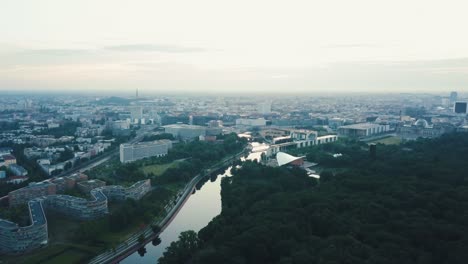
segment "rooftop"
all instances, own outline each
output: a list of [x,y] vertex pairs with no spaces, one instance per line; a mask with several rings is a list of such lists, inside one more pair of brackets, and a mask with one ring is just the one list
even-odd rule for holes
[[10,154],[5,154],[7,155],[3,155],[3,159],[6,160],[15,160],[16,158],[16,157]]
[[199,129],[205,129],[206,127],[196,125],[180,124],[172,124],[163,126],[165,128],[191,128],[196,129],[194,128]]
[[359,124],[355,124],[343,126],[339,127],[342,128],[359,129],[363,129],[376,128],[382,125],[370,123],[357,123]]
[[1,219],[0,220],[0,228],[16,228],[17,226],[18,225],[14,223],[7,220]]
[[41,203],[41,201],[39,200],[33,200],[28,203],[30,208],[31,216],[32,223],[35,224],[41,225],[46,223],[46,218],[45,218]]
[[133,144],[126,143],[122,144],[122,146],[127,147],[143,147],[157,145],[164,145],[172,142],[170,141],[172,140],[163,139],[161,140],[151,141],[145,142],[141,142]]
[[282,166],[292,162],[304,158],[302,157],[296,157],[283,152],[278,152],[276,156],[277,162],[278,160],[278,166]]

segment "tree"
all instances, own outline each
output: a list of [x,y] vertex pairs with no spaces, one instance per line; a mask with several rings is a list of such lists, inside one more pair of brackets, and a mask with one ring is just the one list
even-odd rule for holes
[[179,240],[171,243],[167,250],[159,260],[159,264],[168,264],[185,263],[189,260],[199,247],[200,241],[196,232],[191,230],[183,232],[179,235]]
[[65,163],[64,169],[65,171],[71,169],[72,167],[72,163],[69,161]]
[[140,234],[138,238],[138,242],[140,243],[144,243],[145,239],[145,238],[144,234]]
[[147,251],[145,247],[140,247],[142,248],[139,248],[137,252],[138,252],[138,253],[142,258],[147,252]]
[[[245,162],[238,168],[232,170],[233,176],[224,178],[221,183],[222,212],[198,233],[197,243],[185,243],[187,236],[181,237],[169,247],[159,262],[163,264],[180,263],[202,264],[209,263],[351,263],[445,263],[464,264],[468,255],[468,230],[465,225],[468,214],[468,164],[466,160],[468,153],[468,133],[454,133],[431,140],[419,140],[408,142],[401,146],[379,146],[379,157],[375,160],[369,160],[365,145],[355,141],[340,142],[326,146],[315,146],[306,150],[322,156],[332,153],[343,153],[344,160],[324,158],[325,164],[319,164],[323,169],[320,186],[314,188],[314,181],[298,169],[273,168],[252,162]],[[337,165],[342,166],[340,170],[335,170]],[[335,175],[330,174],[333,168]]]
[[153,233],[157,234],[161,232],[161,227],[158,225],[151,225],[151,230],[152,228]]
[[331,180],[332,180],[333,176],[333,174],[329,171],[324,171],[320,173],[320,182],[327,182]]
[[153,238],[152,244],[153,246],[157,246],[162,242],[159,236],[157,236],[154,240]]

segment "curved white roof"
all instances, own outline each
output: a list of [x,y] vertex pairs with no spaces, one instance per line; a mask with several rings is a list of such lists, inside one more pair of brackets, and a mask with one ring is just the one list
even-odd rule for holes
[[283,152],[279,152],[276,154],[276,158],[279,166],[282,166],[286,164],[290,163],[294,161],[303,158],[301,157],[296,157]]

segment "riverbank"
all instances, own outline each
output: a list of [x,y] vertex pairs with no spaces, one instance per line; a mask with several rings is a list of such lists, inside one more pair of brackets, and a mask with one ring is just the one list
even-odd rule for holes
[[[197,175],[187,184],[182,192],[180,192],[174,204],[166,209],[167,215],[162,219],[154,222],[143,230],[135,233],[124,242],[115,247],[115,250],[107,250],[99,255],[92,259],[89,263],[117,263],[135,252],[149,243],[161,233],[171,222],[186,202],[199,182],[212,173],[230,165],[236,160],[238,160],[246,154],[246,148],[244,150],[236,154],[226,158],[206,170],[202,173]],[[156,225],[161,227],[161,232],[155,233],[151,230],[151,225]],[[143,243],[139,243],[138,239],[142,234],[145,239]]]

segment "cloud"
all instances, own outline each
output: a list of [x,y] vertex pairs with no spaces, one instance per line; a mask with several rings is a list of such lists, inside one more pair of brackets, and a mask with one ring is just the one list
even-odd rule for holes
[[67,56],[82,55],[87,54],[93,50],[85,49],[29,49],[31,50],[26,50],[21,52],[22,55],[30,55],[49,56]]
[[[147,44],[133,44],[131,45],[124,45],[106,46],[86,48],[43,48],[39,49],[11,48],[6,49],[4,44],[0,46],[0,67],[14,67],[22,65],[26,66],[75,64],[78,63],[107,63],[111,62],[120,63],[125,63],[134,60],[138,61],[145,56],[144,52],[154,52],[170,54],[203,52],[206,51],[204,48],[173,45]],[[120,57],[116,53],[122,53]]]
[[385,46],[383,45],[368,43],[352,43],[350,44],[334,44],[323,46],[325,48],[330,49],[349,48],[379,48]]
[[205,52],[207,49],[196,47],[187,47],[175,45],[148,44],[131,44],[127,45],[108,46],[104,49],[116,51],[145,52],[157,52],[178,53],[184,53],[201,52]]
[[0,54],[0,67],[14,67],[22,65],[23,66],[36,66],[57,65],[73,63],[82,63],[94,61],[98,56],[97,49],[17,49],[13,51]]

